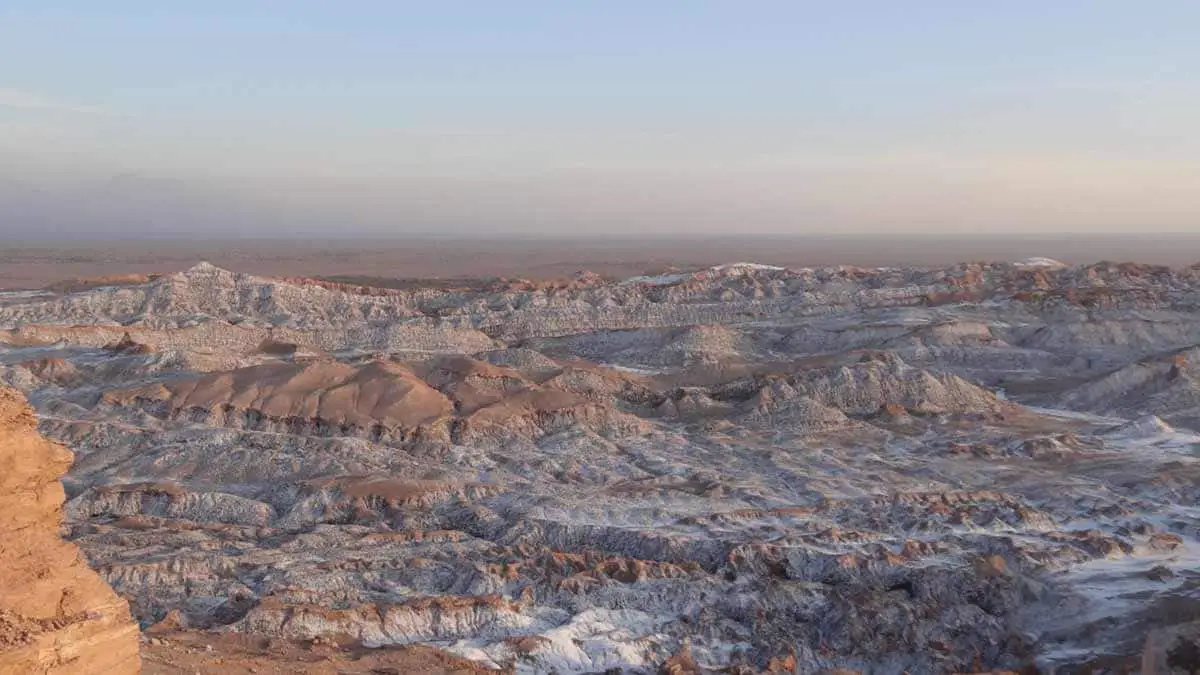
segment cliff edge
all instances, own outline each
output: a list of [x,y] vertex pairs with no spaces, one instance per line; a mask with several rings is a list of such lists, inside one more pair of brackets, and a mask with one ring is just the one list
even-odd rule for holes
[[91,674],[122,675],[140,673],[139,632],[126,601],[117,596],[87,564],[78,548],[60,538],[64,490],[58,479],[72,464],[72,453],[62,446],[42,438],[37,432],[35,419],[22,394],[0,386],[0,594],[0,675],[80,675]]

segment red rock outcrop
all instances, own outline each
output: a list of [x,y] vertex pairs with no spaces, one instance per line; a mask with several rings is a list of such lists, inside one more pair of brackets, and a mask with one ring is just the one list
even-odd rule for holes
[[88,674],[125,675],[140,672],[138,625],[132,620],[127,602],[116,595],[87,565],[79,549],[59,537],[64,491],[58,479],[71,465],[72,454],[60,445],[45,440],[37,433],[35,420],[23,397],[11,389],[0,388],[0,571],[0,675],[84,675]]

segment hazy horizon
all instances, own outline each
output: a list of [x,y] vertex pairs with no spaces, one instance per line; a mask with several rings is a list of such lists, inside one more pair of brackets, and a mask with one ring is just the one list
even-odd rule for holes
[[1131,261],[1179,267],[1200,264],[1200,235],[1137,236],[1100,234],[1091,236],[1039,235],[1001,237],[952,235],[935,236],[682,236],[610,237],[460,236],[398,236],[323,238],[166,239],[145,237],[140,239],[10,241],[0,248],[0,289],[30,289],[65,280],[128,274],[171,273],[205,261],[236,271],[268,276],[308,276],[341,278],[363,282],[403,279],[510,277],[559,280],[582,270],[619,278],[677,268],[687,269],[734,262],[753,262],[794,267],[849,265],[864,267],[922,266],[932,267],[972,261],[1014,261],[1043,256],[1074,264],[1108,261]]
[[184,8],[144,2],[46,4],[17,0],[0,9],[0,235],[9,240],[164,237],[465,236],[893,235],[1183,234],[1200,231],[1200,138],[1193,121],[1200,111],[1200,47],[1193,40],[1200,4],[1169,0],[1146,7],[1123,2],[890,3],[877,0],[824,5],[790,2],[424,3],[369,0],[345,4],[216,1]]

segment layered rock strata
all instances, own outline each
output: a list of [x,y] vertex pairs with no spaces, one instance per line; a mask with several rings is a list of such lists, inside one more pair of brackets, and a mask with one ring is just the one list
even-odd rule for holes
[[89,675],[126,675],[140,672],[138,625],[132,620],[127,602],[116,595],[87,564],[77,547],[59,538],[64,491],[57,479],[69,469],[73,456],[65,447],[45,440],[36,432],[36,422],[23,397],[12,389],[0,389],[0,589],[0,674]]

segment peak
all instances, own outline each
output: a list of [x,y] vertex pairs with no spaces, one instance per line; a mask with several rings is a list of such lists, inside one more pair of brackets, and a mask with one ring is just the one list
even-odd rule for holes
[[200,261],[192,266],[166,278],[180,280],[190,283],[199,282],[212,282],[218,280],[231,279],[235,276],[234,272],[212,264],[206,261]]
[[229,270],[216,266],[206,261],[200,261],[182,273],[189,276],[193,275],[230,274]]
[[1061,268],[1068,267],[1067,264],[1057,260],[1045,257],[1032,257],[1011,263],[1016,267],[1025,268]]
[[781,271],[785,269],[784,267],[748,262],[734,262],[717,265],[710,268],[714,271],[731,272],[770,271]]

